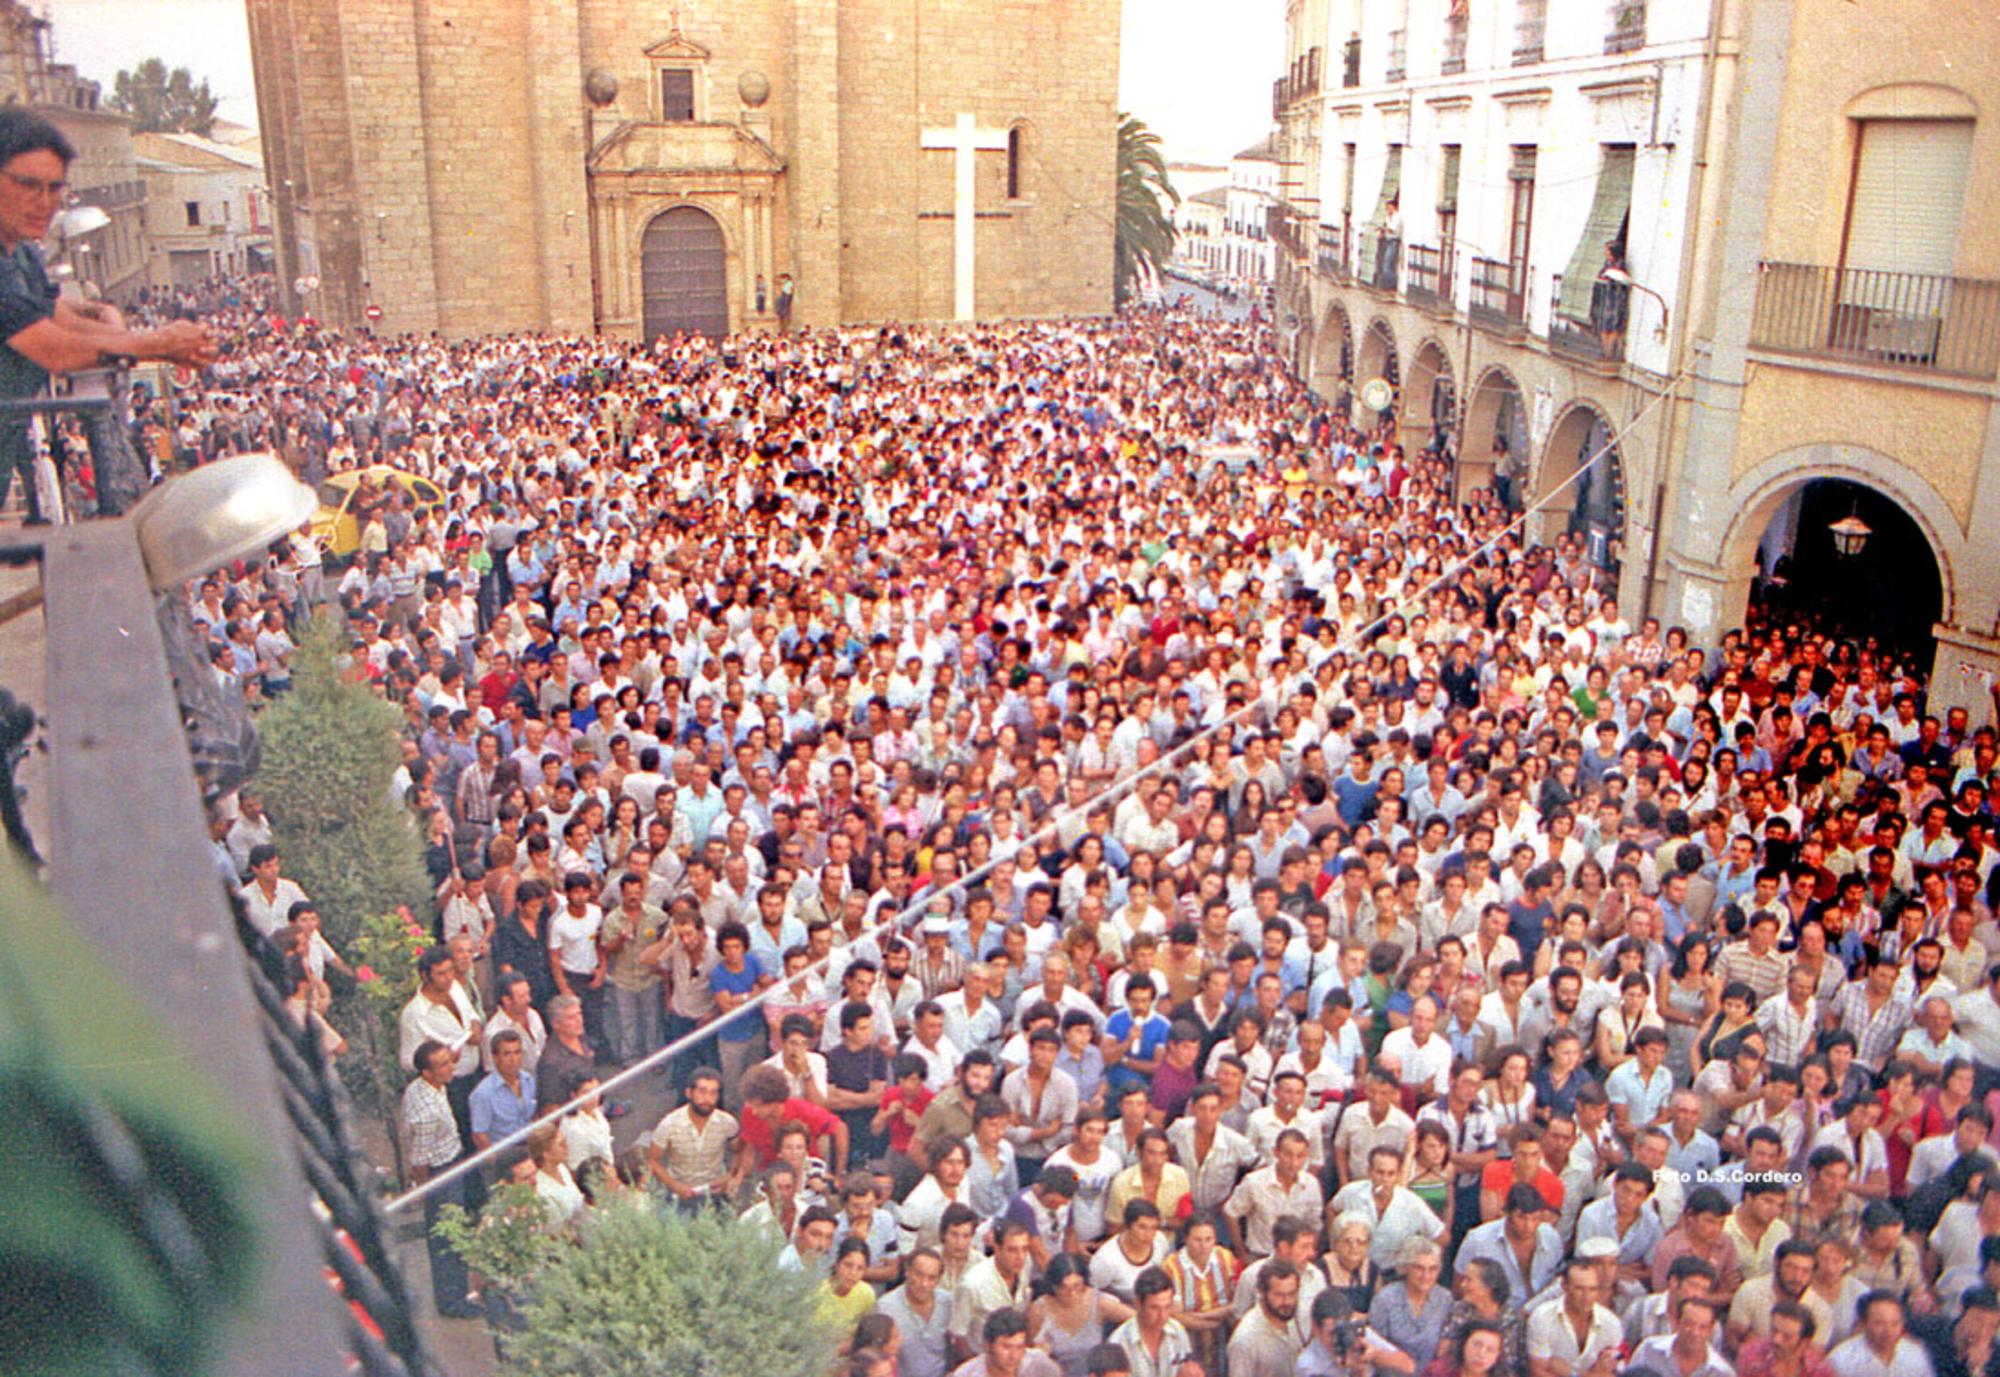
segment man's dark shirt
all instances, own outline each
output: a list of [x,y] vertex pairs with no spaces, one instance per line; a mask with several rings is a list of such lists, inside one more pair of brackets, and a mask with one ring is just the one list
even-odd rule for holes
[[[830,1087],[856,1093],[866,1093],[873,1081],[888,1082],[890,1069],[886,1055],[877,1043],[871,1042],[857,1052],[841,1044],[826,1052],[827,1081]],[[870,1137],[874,1109],[858,1108],[835,1112],[847,1124],[851,1139]]]
[[596,1076],[594,1051],[586,1040],[581,1040],[585,1049],[581,1055],[573,1051],[558,1038],[550,1037],[536,1066],[538,1113],[568,1102],[584,1082]]
[[47,386],[48,372],[5,343],[27,328],[54,315],[57,289],[47,276],[38,247],[25,241],[0,257],[0,397],[19,398],[34,396]]

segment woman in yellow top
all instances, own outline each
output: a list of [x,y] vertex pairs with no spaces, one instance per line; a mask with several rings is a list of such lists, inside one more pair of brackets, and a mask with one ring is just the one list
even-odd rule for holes
[[1304,492],[1310,481],[1310,471],[1303,457],[1298,451],[1294,450],[1281,474],[1286,496],[1290,500],[1295,500]]
[[816,1299],[816,1314],[845,1343],[861,1319],[873,1310],[876,1298],[873,1289],[862,1279],[870,1264],[869,1250],[865,1240],[849,1236],[838,1245],[830,1274],[822,1284]]

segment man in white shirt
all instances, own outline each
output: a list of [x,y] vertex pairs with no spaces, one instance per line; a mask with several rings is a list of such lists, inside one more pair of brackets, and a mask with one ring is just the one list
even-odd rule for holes
[[1377,1146],[1369,1154],[1366,1178],[1352,1181],[1336,1194],[1330,1206],[1337,1216],[1355,1211],[1371,1221],[1370,1254],[1379,1267],[1394,1265],[1405,1241],[1412,1237],[1425,1237],[1442,1244],[1445,1237],[1444,1225],[1434,1211],[1399,1181],[1402,1171],[1402,1152],[1393,1146]]
[[483,1041],[483,1069],[491,1073],[491,1041],[501,1031],[512,1030],[520,1035],[524,1054],[523,1070],[532,1075],[547,1039],[547,1030],[541,1014],[532,1005],[532,987],[527,977],[516,972],[511,972],[496,979],[496,1008],[486,1022]]
[[1858,1317],[1860,1330],[1832,1350],[1826,1361],[1836,1377],[1932,1377],[1933,1367],[1924,1346],[1906,1334],[1906,1317],[1903,1300],[1885,1290],[1869,1293]]
[[1402,1086],[1416,1088],[1419,1100],[1444,1096],[1449,1090],[1452,1055],[1450,1043],[1435,1032],[1437,1009],[1430,997],[1417,999],[1412,1007],[1409,1025],[1392,1031],[1382,1041],[1376,1064],[1396,1075]]

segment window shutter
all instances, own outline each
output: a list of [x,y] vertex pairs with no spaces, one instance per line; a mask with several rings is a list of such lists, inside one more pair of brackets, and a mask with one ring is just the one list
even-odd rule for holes
[[1594,284],[1603,265],[1606,246],[1616,239],[1624,225],[1629,212],[1636,151],[1630,146],[1604,146],[1602,160],[1591,211],[1574,253],[1564,271],[1558,314],[1575,321],[1589,321]]
[[661,70],[663,118],[666,122],[692,122],[694,118],[694,73],[689,69],[670,69]]
[[1446,145],[1443,150],[1441,181],[1436,206],[1439,213],[1455,213],[1457,209],[1457,192],[1459,187],[1462,147],[1457,145]]
[[1401,163],[1404,148],[1400,145],[1389,145],[1388,157],[1376,207],[1369,223],[1379,226],[1386,222],[1390,203],[1399,198]]
[[1861,147],[1849,213],[1845,268],[1952,276],[1954,271],[1973,133],[1971,121],[1873,120],[1861,124]]

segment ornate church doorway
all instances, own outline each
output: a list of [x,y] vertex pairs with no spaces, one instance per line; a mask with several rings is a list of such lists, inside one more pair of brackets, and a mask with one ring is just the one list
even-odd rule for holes
[[643,236],[641,274],[644,308],[644,338],[649,341],[674,333],[699,333],[718,338],[728,332],[726,249],[721,228],[706,212],[691,206],[679,206],[661,213],[648,224]]

